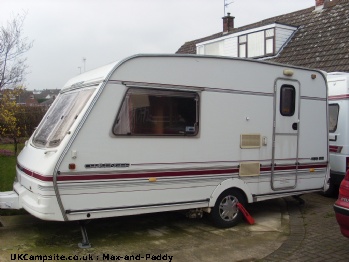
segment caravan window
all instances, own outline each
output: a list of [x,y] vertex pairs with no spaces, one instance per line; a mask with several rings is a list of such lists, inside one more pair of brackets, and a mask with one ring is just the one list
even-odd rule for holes
[[34,145],[41,147],[54,147],[58,146],[64,137],[86,103],[94,91],[96,89],[90,89],[73,92],[65,93],[59,95],[43,119],[34,135],[33,140]]
[[163,90],[132,88],[127,91],[113,128],[114,135],[151,135],[174,136],[195,136],[198,132],[198,105],[199,97],[197,93],[193,92],[188,92],[169,90]]
[[337,104],[329,104],[329,132],[335,132],[337,129],[338,120],[339,110],[339,105]]
[[283,85],[281,86],[280,95],[280,112],[282,116],[293,116],[295,112],[296,91],[294,87],[291,85]]

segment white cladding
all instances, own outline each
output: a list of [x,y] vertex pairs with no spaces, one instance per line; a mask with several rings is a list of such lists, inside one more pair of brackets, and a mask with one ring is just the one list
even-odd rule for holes
[[349,156],[349,138],[348,134],[349,126],[349,86],[349,73],[337,72],[327,73],[329,103],[329,115],[330,131],[329,135],[330,151],[331,177],[338,185],[346,172],[348,168],[347,160]]
[[349,73],[345,73],[339,72],[340,73],[333,72],[335,73],[331,73],[327,74],[328,87],[329,97],[333,96],[349,94],[349,84],[348,86],[349,80]]

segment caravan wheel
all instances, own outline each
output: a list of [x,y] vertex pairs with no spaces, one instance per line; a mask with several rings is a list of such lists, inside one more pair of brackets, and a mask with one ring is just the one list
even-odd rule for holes
[[238,224],[243,218],[243,214],[239,210],[236,203],[240,203],[244,206],[246,203],[245,197],[237,190],[230,189],[223,192],[218,198],[215,205],[210,214],[210,218],[217,227],[223,228],[232,227]]

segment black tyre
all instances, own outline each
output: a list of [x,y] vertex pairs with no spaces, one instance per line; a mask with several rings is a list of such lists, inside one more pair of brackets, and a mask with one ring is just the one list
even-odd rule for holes
[[244,196],[240,191],[232,189],[228,189],[221,194],[218,198],[215,205],[211,211],[210,217],[214,225],[221,228],[225,228],[232,227],[238,224],[242,220],[243,216],[242,212],[238,208],[237,203],[241,203],[245,207],[246,201]]

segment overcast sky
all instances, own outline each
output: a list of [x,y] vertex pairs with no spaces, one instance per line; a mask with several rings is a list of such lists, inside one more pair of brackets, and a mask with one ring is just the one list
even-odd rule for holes
[[[222,28],[222,18],[224,14],[224,0],[1,0],[0,17],[0,25],[3,25],[18,13],[28,12],[24,23],[24,36],[33,41],[33,47],[27,54],[29,71],[25,85],[30,90],[60,88],[72,77],[84,71],[84,64],[87,71],[137,53],[175,53],[184,42],[192,40],[220,32]],[[235,27],[246,25],[260,20],[310,7],[315,5],[315,0],[226,0],[230,5],[225,9],[235,17]],[[82,58],[86,58],[85,64]]]

